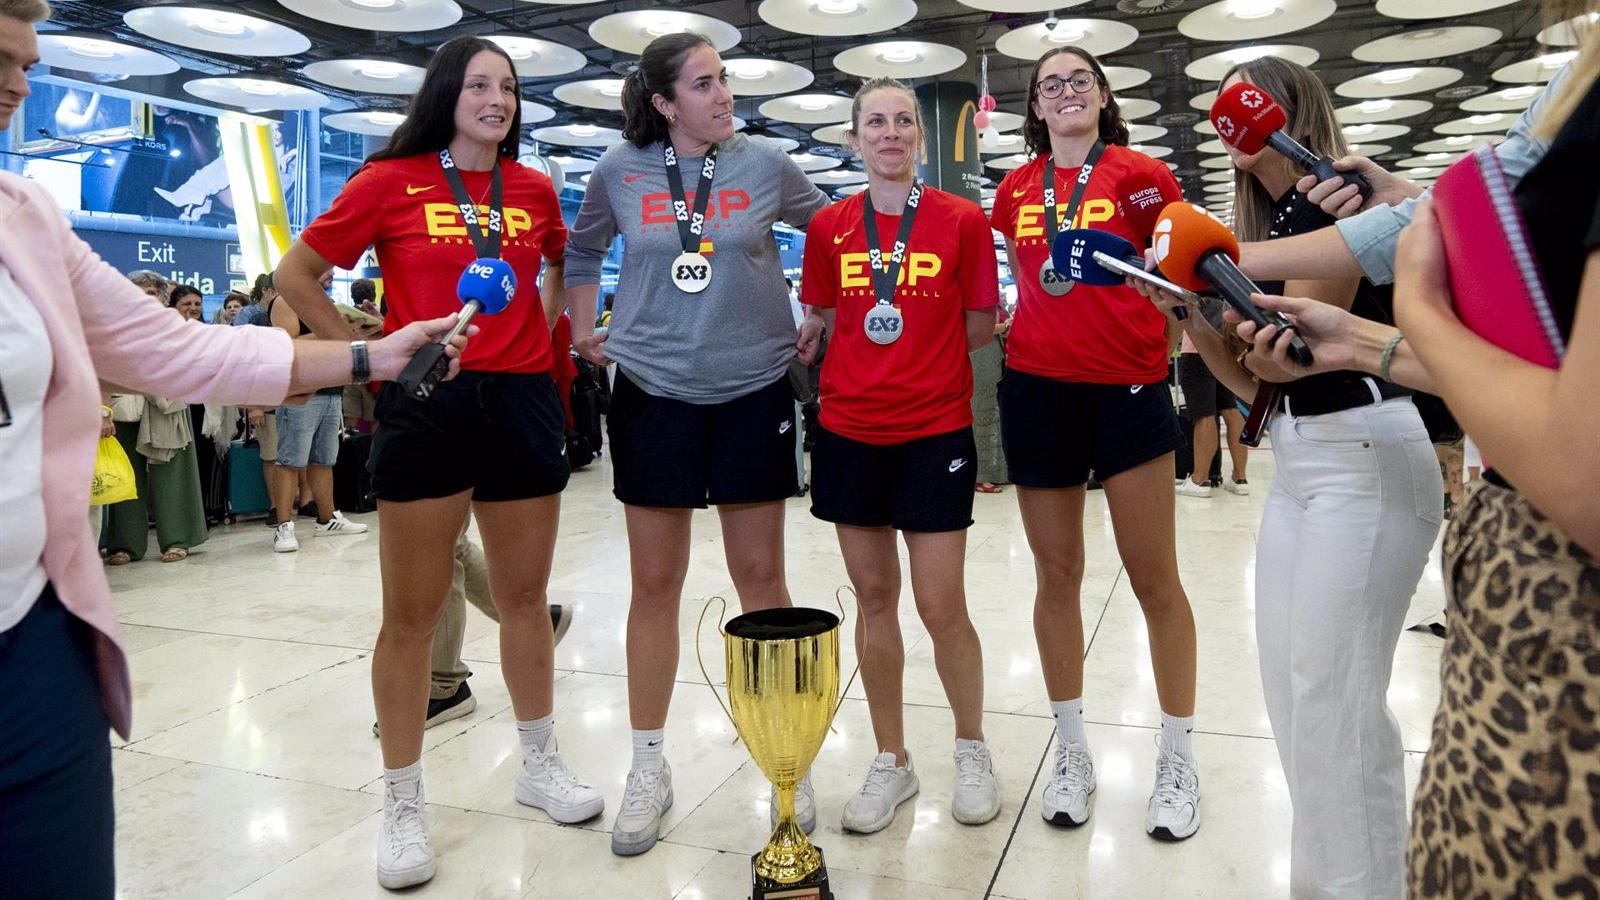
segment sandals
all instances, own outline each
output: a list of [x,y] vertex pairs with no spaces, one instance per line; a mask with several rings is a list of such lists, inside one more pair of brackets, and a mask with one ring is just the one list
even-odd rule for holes
[[125,551],[116,551],[106,557],[106,564],[112,566],[119,566],[129,564],[132,560],[131,555]]
[[164,552],[161,557],[161,561],[165,563],[181,561],[187,558],[189,552],[186,548],[174,547]]
[[997,494],[1003,492],[1003,487],[997,484],[986,482],[976,484],[975,489],[977,492],[989,494]]

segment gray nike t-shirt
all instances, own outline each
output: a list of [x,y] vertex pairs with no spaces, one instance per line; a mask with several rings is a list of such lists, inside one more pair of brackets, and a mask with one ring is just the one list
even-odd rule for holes
[[[802,228],[829,200],[784,152],[772,145],[738,134],[720,146],[703,231],[713,275],[706,290],[694,295],[677,290],[670,277],[671,262],[683,251],[660,142],[642,149],[625,142],[607,150],[595,167],[566,248],[564,282],[568,288],[600,283],[601,263],[617,233],[625,236],[624,253],[605,351],[629,378],[650,394],[702,404],[725,402],[763,388],[782,377],[795,353],[796,330],[772,227],[778,220]],[[679,158],[684,187],[692,202],[699,183],[703,157]]]

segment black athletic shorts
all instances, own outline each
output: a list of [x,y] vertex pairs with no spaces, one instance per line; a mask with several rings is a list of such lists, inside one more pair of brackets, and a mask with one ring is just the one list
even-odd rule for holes
[[376,407],[377,425],[368,462],[378,500],[405,501],[445,497],[470,490],[475,501],[514,501],[557,494],[566,487],[570,472],[565,453],[565,411],[550,375],[466,371],[439,385],[428,400],[414,399],[393,382],[383,384]]
[[641,506],[679,508],[704,508],[710,505],[769,502],[789,498],[797,493],[795,402],[786,375],[752,393],[717,404],[696,404],[649,394],[619,369],[607,417],[614,476],[614,494],[622,503]]
[[1184,353],[1177,358],[1177,377],[1191,421],[1196,422],[1211,418],[1229,410],[1238,411],[1236,396],[1216,378],[1198,353]]
[[1092,473],[1101,483],[1185,445],[1165,381],[1144,385],[1127,385],[1066,382],[1007,369],[1003,373],[998,392],[1003,447],[1011,482],[1024,487],[1058,488],[1084,485]]
[[818,426],[812,454],[812,515],[836,524],[866,527],[891,527],[907,532],[946,532],[966,529],[971,525],[976,479],[976,447],[971,427],[898,444],[875,445],[847,438]]

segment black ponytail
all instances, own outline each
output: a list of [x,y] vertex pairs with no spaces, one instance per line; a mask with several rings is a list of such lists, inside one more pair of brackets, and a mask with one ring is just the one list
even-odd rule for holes
[[621,101],[624,115],[623,137],[642,149],[655,142],[666,142],[669,136],[667,119],[654,107],[653,98],[657,93],[669,100],[675,100],[675,84],[687,55],[700,46],[714,46],[708,38],[695,33],[675,33],[657,37],[645,49],[635,70],[624,78]]

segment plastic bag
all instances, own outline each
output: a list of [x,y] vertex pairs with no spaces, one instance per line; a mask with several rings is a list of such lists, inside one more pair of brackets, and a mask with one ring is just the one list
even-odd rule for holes
[[128,456],[115,436],[107,436],[99,440],[92,483],[90,505],[103,506],[137,498],[134,470]]

